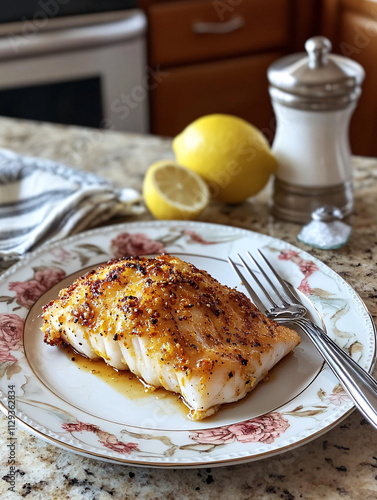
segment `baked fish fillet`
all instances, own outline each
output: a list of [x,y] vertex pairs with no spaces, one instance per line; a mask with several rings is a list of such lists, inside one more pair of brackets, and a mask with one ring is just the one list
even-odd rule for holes
[[296,332],[266,318],[243,293],[220,284],[206,272],[173,256],[163,254],[154,258],[132,257],[111,261],[79,278],[69,287],[60,291],[59,298],[44,307],[42,328],[47,343],[53,345],[68,343],[77,351],[91,359],[102,358],[110,365],[118,370],[130,370],[151,388],[161,387],[180,394],[190,409],[189,419],[200,420],[216,412],[221,404],[237,401],[251,391],[276,363],[300,343],[300,339]]

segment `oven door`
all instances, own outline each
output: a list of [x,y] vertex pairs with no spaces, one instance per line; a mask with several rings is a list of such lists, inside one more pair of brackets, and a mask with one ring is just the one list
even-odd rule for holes
[[27,26],[28,21],[0,26],[0,115],[97,127],[104,127],[118,130],[144,133],[148,131],[148,115],[146,51],[145,35],[146,19],[142,11],[138,10],[125,11],[55,19],[50,19],[42,26],[33,25],[34,29]]

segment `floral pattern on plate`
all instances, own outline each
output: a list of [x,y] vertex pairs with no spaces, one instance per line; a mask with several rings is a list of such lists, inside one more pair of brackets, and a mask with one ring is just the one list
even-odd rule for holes
[[[60,282],[66,275],[65,271],[62,268],[41,266],[34,268],[33,277],[24,281],[9,282],[8,287],[9,291],[15,292],[15,297],[7,296],[2,296],[0,300],[9,304],[15,301],[19,307],[30,308],[42,294],[54,285]],[[18,310],[17,306],[14,310]]]
[[207,429],[190,434],[191,439],[199,443],[212,444],[217,444],[215,445],[230,443],[237,441],[242,443],[259,442],[271,444],[283,433],[287,430],[290,424],[287,419],[283,417],[281,413],[277,412],[272,412],[253,419],[231,425],[213,429]]
[[24,324],[24,320],[15,314],[4,313],[0,313],[0,362],[4,363],[9,361],[13,363],[18,360],[10,352],[19,350],[22,346],[23,341],[22,339]]
[[0,379],[1,401],[4,412],[7,404],[6,390],[9,383],[17,386],[17,416],[20,423],[39,436],[82,454],[123,463],[135,463],[150,466],[202,466],[256,459],[295,446],[332,427],[352,409],[352,404],[330,371],[325,367],[310,381],[301,393],[274,409],[251,418],[239,419],[220,425],[182,429],[169,429],[169,422],[156,428],[128,425],[126,415],[124,422],[112,421],[85,409],[77,408],[40,381],[31,368],[23,351],[22,332],[25,319],[33,303],[52,286],[84,267],[94,266],[111,258],[165,252],[214,258],[214,269],[230,255],[255,247],[263,247],[275,260],[280,272],[298,290],[309,297],[319,311],[329,333],[368,370],[373,365],[375,354],[374,326],[365,307],[357,295],[342,279],[316,259],[279,240],[240,229],[211,224],[187,222],[148,222],[126,224],[102,228],[77,235],[60,242],[49,244],[27,256],[4,274],[0,281]]

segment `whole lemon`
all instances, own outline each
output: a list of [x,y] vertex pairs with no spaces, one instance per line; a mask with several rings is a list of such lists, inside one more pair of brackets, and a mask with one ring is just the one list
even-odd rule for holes
[[214,114],[205,116],[196,120],[188,126],[173,140],[173,148],[178,163],[192,170],[201,176],[209,185],[212,197],[227,203],[238,203],[259,192],[266,184],[270,176],[277,168],[277,162],[270,150],[267,140],[259,130],[244,120],[234,116],[222,114]]

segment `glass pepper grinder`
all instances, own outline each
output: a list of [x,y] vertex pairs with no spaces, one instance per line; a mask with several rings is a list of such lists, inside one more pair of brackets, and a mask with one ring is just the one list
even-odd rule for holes
[[294,54],[275,61],[268,69],[269,90],[277,121],[277,129],[272,149],[279,163],[274,183],[272,214],[282,219],[293,222],[304,223],[310,221],[312,212],[317,208],[326,205],[336,206],[341,212],[343,218],[351,214],[353,207],[353,177],[349,139],[349,123],[361,92],[361,87],[365,74],[363,68],[357,63],[349,59],[338,55],[330,54],[332,47],[330,41],[324,37],[319,36],[308,39],[305,45],[307,54]]

